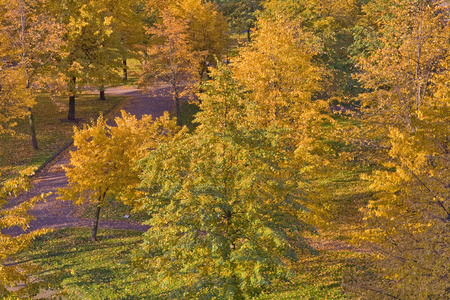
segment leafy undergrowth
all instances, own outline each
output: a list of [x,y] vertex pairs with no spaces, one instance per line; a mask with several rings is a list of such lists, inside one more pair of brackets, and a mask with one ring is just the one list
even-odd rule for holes
[[[117,230],[99,230],[99,242],[90,242],[90,229],[73,228],[56,231],[37,238],[30,249],[21,254],[18,258],[23,261],[31,261],[46,270],[43,274],[53,272],[57,274],[56,278],[61,287],[65,299],[166,299],[170,290],[176,288],[179,282],[174,282],[169,285],[167,290],[161,289],[156,282],[149,274],[133,265],[131,255],[137,249],[142,241],[140,232]],[[259,298],[263,300],[272,299],[346,299],[340,289],[342,274],[347,265],[356,254],[348,251],[319,251],[317,255],[305,255],[295,267],[300,274],[293,278],[291,283],[275,287]],[[54,294],[54,292],[41,293],[41,296]]]
[[63,106],[62,110],[47,94],[38,95],[37,104],[33,109],[39,150],[33,149],[29,132],[28,120],[19,120],[18,124],[15,128],[17,134],[13,137],[4,135],[0,137],[1,150],[0,159],[0,173],[5,176],[13,176],[23,169],[30,167],[38,167],[54,154],[57,151],[71,140],[73,133],[73,126],[82,122],[88,122],[99,115],[99,112],[105,112],[109,110],[122,100],[123,97],[109,96],[106,101],[98,101],[98,94],[83,94],[78,96],[76,100],[76,113],[77,123],[67,121],[67,108]]

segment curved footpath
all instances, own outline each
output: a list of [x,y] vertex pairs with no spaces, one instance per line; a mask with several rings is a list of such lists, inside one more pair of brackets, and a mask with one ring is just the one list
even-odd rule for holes
[[[71,146],[56,157],[47,165],[34,176],[32,183],[34,187],[30,190],[8,201],[7,207],[11,207],[42,193],[52,192],[45,202],[38,202],[30,212],[36,219],[30,222],[30,226],[26,231],[30,231],[43,228],[50,228],[59,229],[73,227],[89,227],[93,225],[93,220],[80,218],[76,216],[76,205],[70,201],[63,202],[57,199],[57,190],[66,186],[68,182],[65,172],[62,167],[69,164],[70,158],[69,151],[75,148]],[[170,111],[175,107],[169,89],[165,87],[152,90],[152,94],[143,93],[139,90],[131,87],[124,86],[106,89],[106,97],[109,95],[121,95],[126,97],[123,102],[119,104],[120,108],[131,114],[135,115],[139,119],[144,115],[152,115],[154,119],[163,115],[164,111]],[[150,228],[137,222],[127,221],[116,221],[100,220],[99,225],[99,229],[119,229],[144,231]],[[13,235],[17,235],[23,232],[19,227],[12,227],[14,228],[3,229],[2,233]],[[120,111],[116,109],[106,117],[110,120],[120,114]]]

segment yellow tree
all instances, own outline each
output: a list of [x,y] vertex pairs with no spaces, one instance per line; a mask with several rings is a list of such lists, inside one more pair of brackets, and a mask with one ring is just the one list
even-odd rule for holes
[[175,17],[169,10],[165,10],[160,13],[160,20],[153,28],[149,28],[147,33],[152,35],[151,44],[147,50],[147,58],[143,66],[143,73],[140,82],[146,86],[152,86],[164,83],[170,84],[172,96],[176,104],[177,122],[181,128],[180,98],[185,95],[190,93],[199,81],[198,69],[202,53],[195,51],[193,47],[189,42],[187,30],[187,21]]
[[[3,181],[0,184],[0,297],[3,299],[15,299],[27,297],[32,297],[38,292],[37,283],[33,283],[31,275],[35,273],[38,269],[37,267],[29,264],[21,264],[19,265],[14,263],[14,256],[28,247],[34,238],[46,232],[45,229],[33,231],[14,236],[5,233],[5,229],[18,226],[24,231],[29,227],[29,222],[34,218],[27,212],[38,201],[43,199],[46,195],[41,195],[12,208],[2,209],[7,199],[15,196],[22,191],[30,187],[28,177],[24,175],[20,177]],[[19,288],[15,288],[20,284],[25,284],[25,287]]]
[[359,59],[359,66],[362,71],[360,79],[367,91],[361,95],[360,119],[363,123],[361,134],[365,141],[366,150],[375,152],[381,165],[378,171],[370,176],[376,196],[363,211],[369,226],[365,238],[371,242],[373,247],[372,267],[360,283],[360,291],[379,299],[444,299],[450,296],[449,264],[450,176],[450,109],[448,80],[450,63],[449,42],[450,29],[447,19],[447,12],[432,1],[401,1],[379,0],[368,3],[364,8],[367,18],[366,24],[373,24],[375,31],[364,54]]
[[69,103],[68,120],[75,120],[75,102],[77,93],[82,91],[89,86],[99,86],[101,93],[100,98],[104,99],[104,85],[116,81],[120,81],[120,77],[117,71],[122,68],[122,57],[119,50],[120,42],[119,35],[115,30],[114,17],[105,0],[94,0],[72,1],[65,0],[55,2],[51,9],[52,13],[65,28],[67,32],[65,36],[65,43],[63,48],[64,54],[63,59],[57,63],[60,71],[63,75],[65,80],[58,85],[58,92],[69,96]]
[[[23,0],[15,0],[11,1],[0,1],[0,19],[2,23],[0,30],[2,38],[0,45],[0,58],[3,64],[4,72],[8,69],[17,69],[22,71],[22,75],[17,74],[17,81],[15,85],[16,89],[23,89],[22,96],[25,98],[17,103],[27,103],[27,114],[29,119],[32,144],[36,150],[38,146],[32,109],[35,103],[35,95],[40,89],[45,88],[51,84],[55,69],[54,67],[61,54],[62,39],[63,29],[48,12],[49,1]],[[23,77],[25,81],[21,80]]]
[[122,57],[123,69],[123,75],[122,80],[125,81],[128,79],[127,66],[127,59],[132,58],[140,58],[140,54],[143,50],[144,38],[145,32],[143,22],[144,14],[139,7],[140,3],[137,1],[123,0],[117,1],[111,0],[108,4],[114,17],[113,22],[115,25],[114,30],[118,36],[119,42],[119,51]]
[[302,165],[318,166],[324,164],[321,155],[328,151],[326,146],[321,143],[321,139],[325,137],[327,132],[323,126],[323,122],[333,122],[327,114],[321,113],[327,110],[328,105],[325,101],[313,100],[314,95],[322,89],[321,80],[325,73],[324,68],[314,62],[314,56],[321,51],[321,43],[314,35],[303,30],[299,20],[292,20],[280,13],[274,17],[263,17],[258,20],[254,39],[248,46],[242,49],[240,55],[233,63],[234,76],[244,84],[250,95],[254,100],[254,107],[250,115],[255,125],[264,128],[272,126],[279,128],[291,139],[290,152],[298,161]]
[[172,10],[174,14],[187,21],[188,26],[187,30],[189,42],[192,46],[194,51],[197,51],[202,54],[199,71],[201,79],[207,71],[207,65],[215,65],[216,59],[221,60],[228,50],[230,42],[228,30],[230,30],[226,19],[213,2],[198,0],[182,0]]
[[28,108],[34,104],[34,100],[26,89],[26,77],[22,68],[6,64],[0,60],[0,135],[5,134],[14,134],[14,127],[17,119],[25,118],[28,114]]
[[323,79],[327,87],[321,92],[320,98],[327,99],[333,96],[336,101],[343,102],[346,100],[344,97],[354,96],[359,91],[357,81],[352,78],[357,71],[349,54],[353,51],[353,36],[352,31],[361,14],[360,9],[362,0],[348,0],[344,1],[338,0],[270,0],[265,3],[264,14],[275,15],[281,11],[292,19],[296,19],[301,23],[304,30],[312,33],[321,39],[322,43],[322,50],[315,58],[323,63],[329,71]]
[[136,189],[140,182],[139,176],[140,170],[135,165],[138,160],[145,156],[149,149],[155,148],[157,143],[161,140],[170,137],[171,133],[177,130],[176,122],[170,121],[167,114],[153,122],[151,116],[145,116],[140,120],[122,111],[122,116],[115,119],[117,126],[109,126],[101,115],[95,123],[85,126],[81,129],[74,128],[74,144],[78,149],[71,152],[70,166],[65,169],[69,182],[68,186],[60,191],[63,200],[71,200],[80,205],[89,202],[94,203],[96,207],[95,220],[92,233],[92,240],[96,241],[100,210],[108,196],[112,197],[128,205],[137,206],[136,200],[142,194]]

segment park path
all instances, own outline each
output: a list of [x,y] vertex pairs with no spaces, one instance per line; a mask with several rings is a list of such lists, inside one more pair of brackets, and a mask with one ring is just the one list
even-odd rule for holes
[[[69,151],[75,149],[72,145],[55,158],[39,172],[35,175],[32,181],[33,188],[15,198],[9,200],[5,208],[14,206],[42,193],[52,192],[45,202],[38,202],[30,212],[36,219],[30,222],[30,226],[27,231],[45,228],[59,229],[73,227],[91,227],[94,220],[81,218],[76,215],[76,205],[70,201],[63,202],[57,199],[57,190],[66,186],[68,181],[62,166],[69,165],[70,157]],[[120,110],[124,110],[129,113],[135,115],[139,119],[144,115],[152,115],[154,119],[163,115],[164,111],[171,111],[174,107],[174,102],[171,97],[170,90],[166,87],[155,88],[151,94],[146,93],[142,93],[139,89],[125,86],[106,89],[106,96],[111,95],[121,95],[126,98],[119,106],[106,116],[113,124],[113,118],[120,114]],[[144,231],[148,229],[148,226],[135,222],[125,220],[121,221],[100,220],[99,225],[99,229],[119,229]],[[3,229],[1,233],[17,235],[23,232],[19,227],[12,227],[14,228]]]

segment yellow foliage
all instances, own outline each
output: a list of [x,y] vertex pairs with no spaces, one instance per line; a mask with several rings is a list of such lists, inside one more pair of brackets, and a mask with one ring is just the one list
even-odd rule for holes
[[379,299],[395,297],[402,299],[433,299],[448,298],[450,286],[448,275],[450,251],[446,245],[450,245],[450,125],[450,113],[448,95],[449,91],[447,66],[450,60],[449,41],[450,28],[439,5],[427,4],[427,2],[378,0],[365,6],[368,17],[377,27],[378,47],[359,58],[359,65],[362,71],[360,78],[367,91],[360,99],[362,104],[361,119],[365,125],[361,136],[372,141],[368,150],[376,152],[383,165],[380,171],[374,173],[369,177],[373,182],[372,188],[376,191],[376,198],[364,209],[365,217],[370,228],[364,236],[372,243],[375,257],[373,268],[376,276],[361,283],[364,291]]
[[[35,204],[38,201],[44,200],[47,195],[40,195],[30,200],[11,208],[0,210],[0,297],[3,299],[8,297],[15,298],[21,296],[30,296],[29,291],[26,286],[15,291],[11,291],[7,288],[15,287],[20,283],[27,285],[33,280],[30,276],[38,270],[34,265],[25,264],[17,265],[13,263],[14,256],[23,250],[26,249],[35,237],[49,231],[45,229],[37,230],[15,236],[2,233],[3,229],[17,226],[21,227],[24,231],[29,228],[29,222],[34,219],[28,212]],[[5,203],[7,198],[16,196],[18,193],[30,187],[27,176],[15,178],[4,181],[0,184],[0,209]]]
[[152,116],[144,116],[141,120],[137,120],[135,116],[130,115],[122,110],[122,116],[115,119],[116,126],[110,126],[102,116],[90,125],[84,125],[83,129],[74,128],[74,144],[78,149],[71,152],[70,166],[65,168],[69,183],[67,187],[59,191],[63,200],[72,200],[80,206],[88,200],[102,206],[106,196],[115,197],[116,200],[132,206],[137,206],[136,200],[140,198],[142,194],[137,188],[140,183],[139,175],[140,171],[136,163],[145,156],[149,150],[154,149],[159,141],[169,137],[177,130],[174,122],[170,120],[167,113],[162,117],[152,122]]

